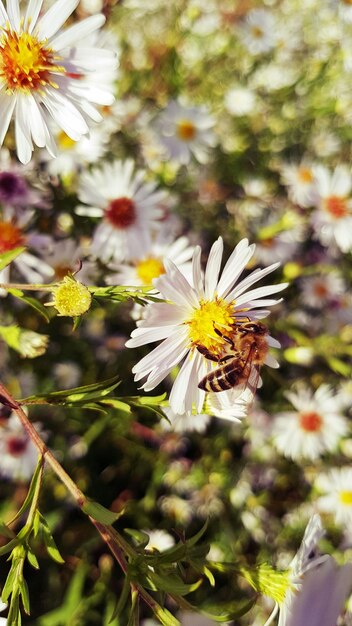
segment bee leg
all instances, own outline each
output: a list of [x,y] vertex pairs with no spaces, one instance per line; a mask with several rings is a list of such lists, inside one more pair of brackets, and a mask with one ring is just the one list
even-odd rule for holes
[[200,344],[201,345],[197,345],[197,350],[204,356],[209,360],[211,360],[217,362],[218,362],[218,357],[214,355],[204,346]]
[[230,344],[232,350],[233,348],[234,350],[234,344],[232,340],[227,336],[221,333],[214,325],[214,330],[218,336],[219,336],[228,343]]

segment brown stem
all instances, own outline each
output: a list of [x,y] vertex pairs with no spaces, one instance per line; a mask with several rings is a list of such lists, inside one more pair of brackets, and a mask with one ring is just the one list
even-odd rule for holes
[[0,382],[0,402],[8,406],[13,409],[19,418],[24,428],[44,459],[45,459],[66,487],[76,501],[80,508],[82,508],[88,499],[65,471],[43,441],[33,425],[20,405],[9,393],[5,387]]

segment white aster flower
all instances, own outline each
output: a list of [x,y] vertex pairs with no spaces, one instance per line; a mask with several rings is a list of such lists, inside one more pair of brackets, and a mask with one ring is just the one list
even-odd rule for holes
[[340,275],[335,272],[329,272],[331,273],[305,277],[300,281],[302,290],[301,299],[303,303],[310,307],[322,309],[324,306],[329,305],[336,304],[341,296],[346,293],[346,286],[344,281]]
[[76,210],[77,214],[103,218],[94,233],[91,248],[92,254],[106,263],[112,260],[118,262],[135,258],[137,249],[140,256],[147,254],[150,248],[152,233],[158,229],[160,219],[163,215],[162,207],[166,199],[166,191],[156,189],[156,183],[145,181],[145,174],[143,170],[134,171],[134,163],[131,159],[124,161],[115,161],[111,163],[105,163],[101,168],[83,172],[80,177],[80,186],[78,192],[78,196],[80,200],[90,206],[79,206]]
[[[28,231],[27,230],[29,226],[33,215],[31,211],[25,211],[16,219],[14,212],[10,210],[5,210],[0,218],[0,254],[2,254],[23,246],[29,249],[23,252],[9,265],[0,271],[0,283],[8,283],[10,279],[10,274],[14,266],[27,281],[35,283],[46,281],[54,276],[54,271],[43,259],[37,258],[50,248],[52,244],[52,240],[50,236]],[[5,290],[0,290],[0,295],[6,295]]]
[[161,529],[155,529],[153,530],[145,530],[143,531],[149,535],[149,541],[145,548],[151,551],[158,550],[156,551],[162,552],[170,548],[175,545],[175,541],[173,537],[165,530]]
[[332,468],[329,473],[318,476],[315,485],[318,491],[326,494],[317,499],[317,506],[321,512],[325,512],[333,514],[337,524],[351,524],[352,520],[352,468],[348,467]]
[[283,182],[288,188],[288,193],[289,197],[292,201],[302,207],[307,207],[312,206],[314,197],[314,179],[313,166],[307,161],[303,161],[299,164],[283,164],[281,170],[281,177]]
[[210,415],[203,413],[193,415],[187,414],[175,414],[170,407],[165,407],[163,410],[169,420],[162,420],[161,425],[164,431],[172,431],[180,433],[189,432],[193,432],[204,433],[211,419]]
[[36,447],[25,430],[16,414],[12,413],[8,419],[0,425],[0,474],[3,476],[12,480],[21,480],[26,481],[30,480],[36,467],[39,453]]
[[306,624],[310,626],[335,626],[338,622],[338,617],[343,611],[346,600],[351,592],[352,588],[352,563],[347,563],[341,567],[338,563],[329,555],[323,563],[306,574],[300,591],[293,599],[290,615],[281,626],[301,626]]
[[246,87],[232,87],[225,95],[224,103],[225,107],[229,113],[235,116],[244,116],[252,113],[255,107],[256,103],[256,97],[253,91]]
[[275,417],[272,430],[274,446],[284,455],[297,461],[304,459],[315,460],[326,451],[333,451],[341,438],[347,434],[348,428],[347,420],[341,413],[341,402],[338,395],[326,384],[322,384],[314,393],[310,389],[302,387],[295,393],[290,391],[285,394],[296,410],[278,413]]
[[214,125],[214,121],[205,107],[193,106],[184,106],[176,101],[171,101],[165,110],[160,113],[155,123],[155,127],[159,134],[158,138],[166,153],[166,157],[185,165],[189,163],[193,154],[200,163],[205,163],[208,159],[209,148],[214,147],[216,143],[216,137],[212,129]]
[[61,280],[69,274],[79,274],[79,280],[85,284],[91,284],[95,282],[97,271],[97,266],[95,262],[85,259],[86,255],[85,249],[81,247],[75,239],[71,238],[66,238],[62,240],[53,242],[53,246],[43,254],[43,258],[53,270],[53,275],[56,280]]
[[316,547],[319,541],[324,534],[324,530],[319,515],[315,514],[308,522],[300,548],[290,564],[288,571],[288,586],[282,602],[276,604],[272,613],[266,622],[264,626],[270,625],[280,609],[278,626],[289,626],[293,613],[293,608],[296,596],[300,593],[305,584],[305,578],[309,571],[316,568],[329,558],[327,555],[321,556],[315,556]]
[[350,168],[340,163],[331,174],[325,166],[319,165],[314,168],[314,173],[315,191],[316,197],[315,204],[317,208],[312,214],[311,219],[313,228],[317,237],[323,245],[327,246],[331,245],[336,246],[343,252],[347,252],[352,250],[352,176]]
[[111,263],[107,267],[114,272],[105,279],[108,284],[115,284],[141,286],[151,285],[153,280],[165,273],[164,259],[169,258],[176,264],[184,276],[190,281],[192,276],[192,264],[190,260],[194,250],[194,246],[190,246],[188,238],[184,236],[180,237],[175,240],[168,232],[168,228],[162,228],[155,238],[146,254],[136,248],[134,257],[129,265],[127,263],[121,264]]
[[111,90],[111,81],[105,85],[104,76],[107,68],[111,68],[116,63],[112,51],[95,47],[84,47],[79,44],[103,25],[106,18],[101,14],[96,14],[65,29],[59,30],[78,5],[79,0],[56,0],[45,14],[41,15],[42,0],[29,1],[25,14],[21,14],[18,0],[7,0],[7,10],[0,3],[0,107],[1,111],[0,132],[0,144],[2,144],[12,118],[14,116],[17,153],[21,162],[26,163],[31,159],[34,144],[46,148],[51,155],[55,156],[55,144],[48,124],[50,117],[75,142],[90,131],[86,120],[100,121],[101,116],[93,104],[110,105],[114,99]]
[[[197,245],[193,257],[193,287],[185,278],[176,265],[169,260],[165,260],[166,273],[153,283],[167,302],[153,303],[146,308],[145,316],[132,333],[131,339],[125,344],[129,347],[135,347],[156,341],[163,340],[161,344],[144,357],[133,369],[136,381],[147,378],[142,387],[147,391],[154,389],[169,373],[178,364],[183,361],[182,367],[174,382],[169,399],[172,410],[179,414],[196,412],[201,413],[206,393],[197,386],[202,378],[215,367],[214,360],[205,357],[197,348],[201,347],[207,350],[216,358],[221,357],[233,332],[233,325],[238,321],[257,320],[269,313],[261,307],[271,306],[280,301],[266,298],[269,294],[274,294],[285,288],[286,284],[273,285],[250,289],[253,284],[277,268],[279,264],[273,264],[267,268],[255,270],[236,285],[236,282],[253,255],[255,246],[249,246],[247,239],[242,240],[236,247],[227,262],[219,279],[223,250],[223,241],[220,237],[211,248],[203,280],[200,263],[201,249]],[[264,363],[276,367],[278,362],[267,353]],[[268,336],[267,341],[269,346],[279,346],[278,342]]]
[[247,416],[248,409],[253,399],[253,396],[251,390],[247,388],[238,396],[236,389],[231,389],[216,393],[208,393],[206,398],[205,409],[209,414],[219,418],[238,423]]
[[276,21],[274,15],[266,9],[259,8],[252,10],[248,13],[240,31],[239,34],[242,41],[250,53],[255,54],[253,55],[270,52],[275,47],[278,35]]

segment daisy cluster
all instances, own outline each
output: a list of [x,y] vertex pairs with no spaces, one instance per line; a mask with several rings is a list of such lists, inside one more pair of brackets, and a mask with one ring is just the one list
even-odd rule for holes
[[[350,0],[186,1],[138,0],[0,0],[0,365],[1,379],[17,397],[41,395],[120,376],[119,396],[132,398],[133,411],[127,412],[121,403],[103,413],[49,406],[31,408],[29,415],[71,475],[91,496],[117,511],[127,505],[128,525],[150,534],[149,550],[163,551],[208,519],[209,561],[245,558],[252,562],[272,561],[291,572],[293,581],[285,601],[277,602],[280,626],[305,623],[291,620],[290,599],[306,574],[312,597],[316,597],[308,550],[290,562],[308,524],[303,543],[316,544],[326,526],[328,553],[348,562],[352,552],[352,431],[351,424],[352,254],[351,73],[352,4]],[[6,513],[21,501],[37,462],[35,449],[10,408],[0,404],[0,496]],[[84,558],[95,566],[87,585],[93,593],[98,576],[112,576],[112,570],[98,557],[82,522],[75,520],[61,490],[51,485],[49,476],[42,499],[62,537],[62,548],[73,564],[82,532],[86,540]],[[306,593],[299,608],[307,623],[333,626],[352,587],[350,567],[339,569],[332,557],[319,558],[315,571],[323,587],[346,576],[330,620],[313,622]],[[66,308],[55,315],[59,285],[72,285],[78,282],[88,312],[73,307],[74,327]],[[33,616],[50,615],[59,587],[63,604],[70,602],[54,566],[49,566],[48,591],[44,604],[33,600]],[[133,304],[90,297],[94,286],[108,290],[121,285],[147,295]],[[95,624],[103,601],[97,592],[82,610],[81,623]],[[240,624],[264,624],[273,607],[265,602]],[[53,306],[43,318],[45,287],[55,283]],[[155,413],[134,399],[160,395]],[[179,619],[183,624],[208,624],[185,612]],[[231,579],[224,579],[223,597],[233,594]],[[9,264],[1,261],[19,247],[23,250]],[[200,605],[208,596],[201,587],[197,592]],[[145,625],[153,623],[145,608]]]

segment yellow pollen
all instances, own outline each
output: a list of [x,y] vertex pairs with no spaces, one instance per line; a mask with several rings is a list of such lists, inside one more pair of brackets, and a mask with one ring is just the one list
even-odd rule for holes
[[190,141],[194,139],[196,134],[196,128],[192,121],[185,119],[178,121],[177,128],[177,134],[180,139],[184,141]]
[[340,502],[345,505],[348,506],[352,506],[352,491],[341,491],[339,494]]
[[60,147],[60,148],[69,150],[70,149],[77,144],[76,143],[76,142],[67,135],[64,131],[60,131],[57,137],[57,141]]
[[233,312],[234,301],[228,303],[218,297],[211,301],[201,301],[199,309],[195,309],[191,319],[186,322],[189,327],[189,335],[192,346],[202,345],[211,352],[216,355],[220,355],[226,343],[224,339],[216,333],[215,328],[222,333],[220,334],[230,337],[234,321]]
[[165,269],[163,264],[161,260],[153,257],[149,257],[144,259],[137,263],[136,267],[137,275],[143,285],[151,285],[154,278],[156,278],[165,273]]
[[26,32],[19,34],[6,27],[0,34],[0,80],[4,81],[8,90],[13,92],[19,90],[23,92],[28,92],[34,90],[40,90],[48,84],[56,87],[51,75],[52,72],[61,73],[65,71],[63,67],[56,64],[53,50],[45,45],[46,41],[39,41],[37,38]]
[[67,275],[58,286],[53,289],[53,302],[46,304],[49,305],[53,305],[61,316],[77,317],[85,313],[89,310],[91,303],[91,294],[86,286]]
[[301,167],[298,171],[298,177],[299,181],[305,184],[308,184],[312,183],[313,179],[313,175],[311,170],[310,169],[305,167]]

